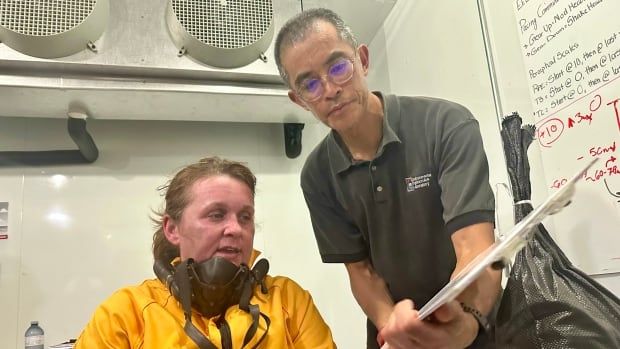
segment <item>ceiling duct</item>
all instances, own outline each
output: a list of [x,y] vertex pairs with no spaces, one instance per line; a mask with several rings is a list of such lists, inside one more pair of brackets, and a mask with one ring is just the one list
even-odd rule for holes
[[[157,120],[288,123],[317,123],[316,117],[289,101],[288,89],[281,80],[273,54],[273,36],[288,19],[301,11],[300,0],[177,0],[176,10],[170,0],[69,0],[1,0],[0,38],[6,45],[0,44],[0,128],[3,116],[15,117],[65,118],[75,107],[88,114],[90,120]],[[5,21],[15,20],[17,4],[47,8],[47,13],[56,13],[56,20],[74,18],[67,26],[54,25],[32,12],[21,12],[22,22],[32,26],[38,22],[49,31],[41,39],[57,40],[60,36],[82,32],[81,37],[65,40],[77,44],[71,51],[82,50],[66,57],[67,48],[53,54],[63,57],[50,59],[27,55],[12,38],[18,35],[9,33]],[[370,42],[396,0],[303,0],[303,7],[327,6],[341,13],[354,32],[360,33],[359,42]],[[52,50],[68,45],[55,42],[28,46],[40,50],[31,54],[51,56]],[[82,48],[90,40],[98,46],[96,54]],[[204,35],[209,32],[221,41],[208,41]],[[185,47],[188,54],[178,58],[180,47]],[[89,35],[83,33],[86,26],[94,27]],[[257,59],[262,51],[267,58],[267,62]],[[231,69],[222,66],[245,65]],[[171,39],[173,33],[179,37]]]
[[270,45],[274,32],[273,5],[271,0],[169,0],[166,13],[166,19],[169,32],[180,54],[187,54],[200,61],[212,66],[224,68],[234,68],[246,65],[260,58],[266,62],[265,52]]
[[0,41],[17,51],[27,55],[43,58],[54,58],[72,55],[88,47],[94,49],[93,42],[99,38],[105,29],[109,14],[109,5],[108,0],[0,0]]

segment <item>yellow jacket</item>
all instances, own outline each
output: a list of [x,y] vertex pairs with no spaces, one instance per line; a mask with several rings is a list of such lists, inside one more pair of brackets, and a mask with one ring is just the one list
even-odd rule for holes
[[[146,349],[198,349],[197,345],[187,336],[183,329],[185,322],[181,306],[164,285],[157,279],[145,280],[141,285],[120,289],[97,308],[92,318],[76,342],[74,349],[102,349],[106,348],[123,349],[135,348]],[[261,311],[272,320],[268,332],[259,348],[283,349],[288,348],[335,348],[330,330],[315,306],[309,293],[289,278],[266,276],[265,281],[269,294],[261,294],[258,285],[250,302],[258,305]],[[234,306],[226,311],[225,317],[231,329],[233,349],[241,349],[244,337],[252,322],[251,315]],[[193,311],[192,322],[216,347],[221,348],[220,334],[213,319],[206,318]],[[258,329],[253,339],[245,348],[252,348],[263,334],[266,328],[265,320],[261,317]]]

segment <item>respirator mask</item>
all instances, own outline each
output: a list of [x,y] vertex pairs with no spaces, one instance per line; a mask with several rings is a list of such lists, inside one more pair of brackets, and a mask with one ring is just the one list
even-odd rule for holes
[[[214,257],[199,263],[190,258],[174,266],[163,261],[156,261],[154,265],[154,271],[160,281],[165,284],[175,298],[180,302],[184,312],[186,321],[184,328],[189,337],[202,349],[212,349],[216,348],[191,322],[191,308],[208,318],[220,315],[216,323],[221,333],[223,349],[233,348],[230,329],[225,319],[224,314],[229,307],[236,305],[242,310],[250,314],[253,321],[244,338],[244,346],[253,338],[258,327],[259,317],[264,318],[268,330],[270,323],[269,318],[259,310],[258,306],[249,303],[256,285],[260,285],[262,293],[266,294],[267,290],[264,281],[269,265],[266,259],[259,260],[251,270],[245,263],[238,266],[222,257]],[[255,347],[263,340],[267,332],[266,330]]]

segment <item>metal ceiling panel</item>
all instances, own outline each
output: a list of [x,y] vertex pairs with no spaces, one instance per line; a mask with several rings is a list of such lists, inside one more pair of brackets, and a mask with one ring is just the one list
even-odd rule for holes
[[[76,108],[87,113],[90,117],[99,119],[190,120],[246,122],[316,122],[313,116],[288,100],[287,91],[280,79],[273,57],[273,41],[265,52],[266,62],[259,59],[241,67],[228,69],[210,66],[188,55],[181,55],[168,31],[165,16],[169,0],[114,0],[109,2],[109,19],[104,33],[95,43],[96,51],[84,50],[69,56],[51,59],[38,58],[21,53],[0,43],[0,116],[51,117],[65,118],[68,112]],[[273,0],[274,33],[289,18],[301,10],[301,2],[297,0]],[[355,9],[369,9],[368,4],[379,3],[374,0],[333,0],[330,7],[341,13],[348,11],[343,17],[355,17]],[[378,27],[384,18],[375,14],[353,24],[353,31],[367,26]],[[348,9],[342,7],[344,2],[352,6]],[[220,0],[223,5],[234,0]],[[369,42],[362,37],[360,41]]]

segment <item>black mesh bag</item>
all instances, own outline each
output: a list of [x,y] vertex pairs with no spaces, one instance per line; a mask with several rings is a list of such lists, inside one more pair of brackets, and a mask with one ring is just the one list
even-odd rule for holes
[[[495,341],[498,348],[542,348],[546,349],[565,348],[620,348],[620,299],[573,265],[553,240],[544,226],[540,224],[526,247],[516,255],[501,301],[496,318]],[[531,198],[530,170],[527,155],[527,149],[534,138],[534,126],[521,126],[521,118],[515,113],[503,119],[501,133],[514,200],[520,202]],[[518,222],[534,209],[529,203],[515,205],[515,218]]]

